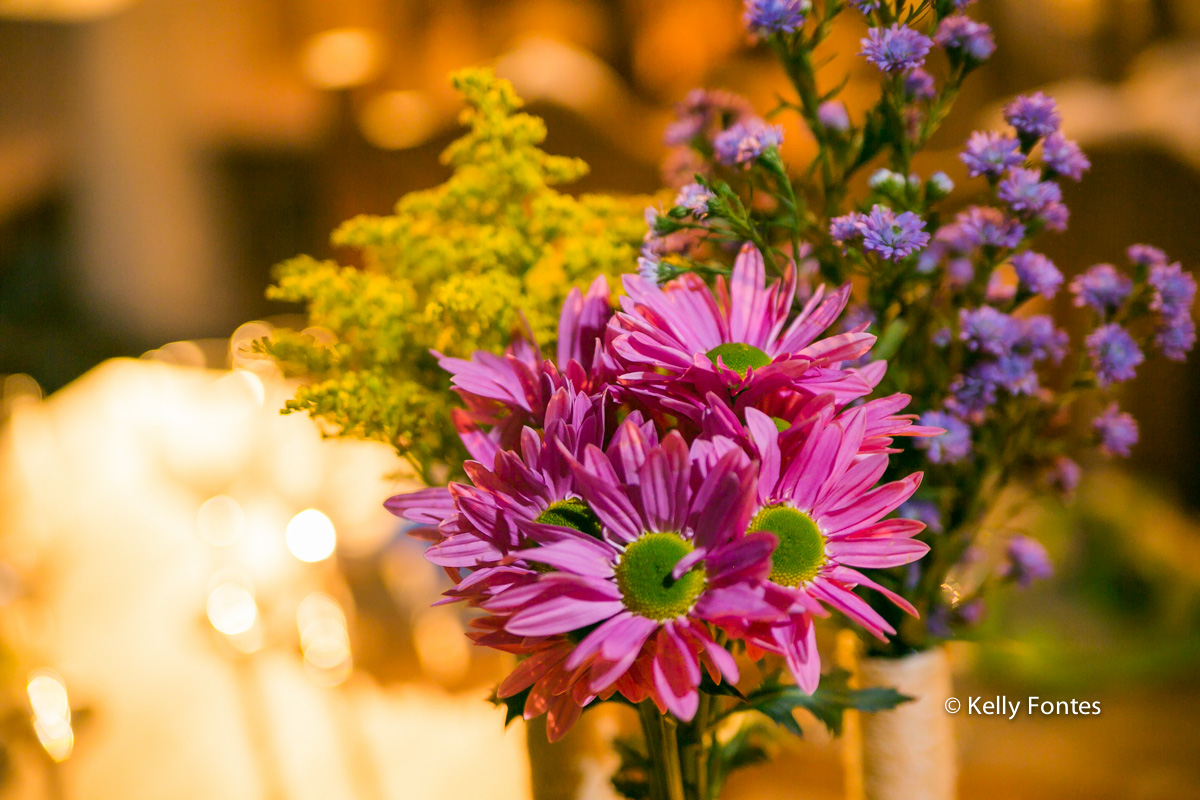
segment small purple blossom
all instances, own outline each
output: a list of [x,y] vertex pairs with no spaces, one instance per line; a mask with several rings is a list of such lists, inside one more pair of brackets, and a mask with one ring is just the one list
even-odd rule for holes
[[1136,367],[1144,361],[1144,356],[1131,335],[1122,327],[1114,323],[1099,327],[1087,337],[1086,344],[1093,368],[1097,375],[1097,381],[1101,388],[1117,382],[1127,381],[1135,377]]
[[864,14],[867,14],[878,10],[880,6],[881,0],[850,0],[850,6]]
[[1053,318],[1048,315],[1040,314],[1023,318],[1017,321],[1019,334],[1014,349],[1027,354],[1036,361],[1049,360],[1058,364],[1066,353],[1069,342],[1068,334],[1055,326]]
[[924,70],[918,68],[905,73],[903,87],[905,92],[909,97],[919,100],[932,100],[937,94],[936,82],[932,76]]
[[709,189],[698,183],[689,183],[681,188],[674,202],[675,206],[686,208],[696,220],[703,220],[708,214],[708,202],[713,196]]
[[932,501],[919,499],[911,499],[898,509],[897,513],[900,518],[913,519],[922,522],[930,532],[938,534],[945,532],[938,505]]
[[753,106],[743,97],[729,91],[694,89],[676,107],[676,120],[668,125],[664,133],[664,143],[669,146],[687,144],[702,135],[708,135],[714,128],[721,130],[741,118],[753,116]]
[[963,289],[971,283],[975,274],[975,266],[971,258],[958,257],[949,260],[946,265],[946,277],[949,287],[957,289]]
[[1196,296],[1197,285],[1193,275],[1183,271],[1179,263],[1168,264],[1162,263],[1151,266],[1147,282],[1155,290],[1149,308],[1165,316],[1173,317],[1188,314]]
[[974,206],[957,215],[956,220],[962,235],[974,245],[1007,248],[1017,247],[1025,236],[1025,228],[1020,222],[1010,217],[998,208],[984,206]]
[[834,241],[844,244],[854,241],[862,237],[865,215],[856,212],[852,212],[845,215],[833,218],[830,225],[830,235]]
[[969,138],[965,149],[960,155],[960,159],[968,166],[968,174],[973,177],[985,175],[993,178],[998,177],[1010,168],[1025,164],[1025,157],[1020,150],[1020,143],[1016,138],[992,131],[975,131]]
[[1050,259],[1041,254],[1030,251],[1025,251],[1013,257],[1011,261],[1017,276],[1020,288],[1032,295],[1039,295],[1049,299],[1054,297],[1064,280],[1063,276]]
[[949,388],[951,396],[946,403],[947,408],[966,418],[980,415],[996,402],[998,387],[992,376],[988,375],[980,364],[953,379]]
[[850,124],[848,112],[844,103],[839,100],[829,100],[817,107],[817,118],[819,123],[827,129],[843,133],[849,130]]
[[969,426],[962,420],[949,412],[929,411],[921,416],[920,425],[943,428],[946,432],[937,436],[918,439],[915,444],[917,448],[926,450],[926,456],[932,464],[949,464],[961,461],[969,457],[971,453],[971,432]]
[[1068,207],[1061,202],[1055,201],[1048,204],[1037,216],[1046,229],[1058,232],[1067,230],[1070,214]]
[[728,166],[747,166],[769,149],[778,147],[783,142],[783,131],[781,126],[769,124],[757,117],[748,117],[737,122],[715,137],[713,141],[714,152],[718,161]]
[[1091,267],[1072,281],[1069,288],[1075,296],[1074,305],[1078,307],[1088,306],[1102,315],[1119,307],[1132,292],[1133,283],[1130,278],[1122,274],[1111,264],[1103,263]]
[[1045,548],[1033,538],[1021,535],[1014,535],[1009,539],[1006,549],[1006,563],[1002,566],[1001,574],[1016,582],[1020,587],[1027,587],[1037,580],[1043,580],[1052,576],[1053,568]]
[[1084,155],[1076,142],[1066,138],[1061,132],[1057,131],[1048,135],[1043,143],[1042,155],[1044,164],[1047,170],[1055,175],[1067,177],[1075,181],[1081,180],[1083,173],[1092,167],[1089,159]]
[[1018,97],[1007,105],[1004,112],[1006,121],[1017,130],[1023,141],[1035,141],[1058,131],[1061,124],[1061,118],[1054,100],[1040,91],[1033,94]]
[[1111,403],[1100,416],[1094,420],[1093,427],[1099,437],[1101,450],[1109,456],[1130,456],[1131,448],[1137,443],[1139,436],[1138,425],[1131,415],[1120,411],[1116,403]]
[[961,309],[959,313],[960,339],[966,343],[969,350],[996,356],[1001,356],[1010,353],[1020,334],[1017,324],[1012,317],[990,306],[983,306],[976,309]]
[[1005,178],[998,185],[997,196],[1015,213],[1024,218],[1034,217],[1043,213],[1051,204],[1060,202],[1062,196],[1060,187],[1054,181],[1041,181],[1041,171],[1034,169],[1015,168],[1010,170]]
[[943,348],[950,344],[953,338],[952,332],[948,327],[944,327],[936,331],[932,337],[932,342],[936,347]]
[[885,259],[898,261],[924,247],[929,241],[930,235],[924,231],[925,223],[915,212],[904,212],[898,215],[888,208],[880,205],[875,205],[870,213],[861,219],[864,249],[875,252]]
[[861,42],[863,49],[859,54],[884,72],[905,72],[922,66],[933,44],[930,38],[910,28],[898,24],[894,24],[888,28],[872,28]]
[[1134,244],[1127,248],[1126,253],[1127,257],[1134,265],[1148,267],[1167,265],[1169,260],[1165,252],[1159,248],[1146,244]]
[[743,22],[748,31],[755,35],[766,36],[776,33],[792,33],[804,26],[805,16],[811,8],[809,0],[745,0]]
[[961,56],[970,64],[978,64],[987,60],[994,52],[996,47],[992,32],[989,26],[964,15],[953,15],[943,19],[934,35],[934,41],[953,56]]
[[993,361],[982,362],[973,369],[978,378],[1015,396],[1035,394],[1039,385],[1032,357],[1018,354],[1008,354],[1000,357]]
[[1074,495],[1082,477],[1082,471],[1079,465],[1071,459],[1064,456],[1057,456],[1053,462],[1047,477],[1051,486],[1063,496],[1068,498]]
[[1195,322],[1188,312],[1168,319],[1158,328],[1155,334],[1155,344],[1163,356],[1173,361],[1183,361],[1195,344],[1197,339]]

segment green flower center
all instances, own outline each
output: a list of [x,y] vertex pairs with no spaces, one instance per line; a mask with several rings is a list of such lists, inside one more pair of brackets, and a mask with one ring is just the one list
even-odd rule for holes
[[536,517],[535,522],[569,528],[594,537],[599,538],[601,531],[601,524],[597,517],[583,501],[576,498],[568,498],[551,504],[548,508]]
[[637,614],[654,620],[668,620],[684,615],[692,608],[705,587],[706,577],[704,568],[700,563],[676,580],[671,574],[677,564],[694,549],[692,544],[673,532],[648,533],[629,544],[616,567],[617,584],[627,608]]
[[760,349],[744,343],[731,342],[722,344],[708,351],[706,355],[715,365],[719,356],[722,360],[725,366],[737,372],[740,377],[745,378],[751,368],[757,369],[772,363],[772,358]]
[[786,432],[791,426],[791,422],[779,417],[771,417],[771,419],[777,429],[781,433]]
[[766,531],[775,535],[779,542],[772,555],[769,579],[776,584],[791,587],[796,587],[813,579],[825,562],[825,538],[809,515],[789,506],[776,505],[763,508],[752,520],[749,528],[751,532]]

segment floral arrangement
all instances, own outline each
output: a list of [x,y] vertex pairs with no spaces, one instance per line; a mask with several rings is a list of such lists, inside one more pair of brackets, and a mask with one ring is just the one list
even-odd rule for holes
[[[740,250],[728,281],[718,276],[715,290],[694,274],[682,275],[665,288],[636,275],[625,275],[619,312],[614,313],[605,278],[568,295],[560,321],[556,359],[547,359],[528,341],[516,345],[502,358],[480,352],[470,360],[441,358],[467,408],[459,432],[473,459],[464,466],[469,481],[392,497],[386,506],[419,526],[410,532],[431,542],[426,556],[456,578],[446,597],[479,609],[471,635],[476,643],[517,654],[521,662],[496,691],[528,719],[546,714],[550,740],[561,737],[592,702],[617,699],[639,706],[647,751],[630,748],[618,784],[630,796],[714,798],[728,771],[759,745],[744,735],[719,748],[715,724],[741,712],[759,711],[799,732],[791,711],[807,706],[836,729],[843,707],[886,708],[901,700],[893,691],[848,691],[843,682],[818,695],[821,669],[812,620],[833,610],[882,640],[895,629],[853,590],[862,586],[913,615],[910,603],[868,577],[873,570],[909,564],[928,552],[919,521],[888,517],[916,492],[921,474],[881,484],[896,437],[928,437],[942,432],[901,413],[910,398],[899,394],[862,402],[883,377],[885,365],[847,366],[867,355],[875,337],[862,331],[824,335],[845,308],[850,291],[818,289],[797,311],[793,272],[767,284],[763,254],[749,243]],[[741,674],[735,652],[761,663],[762,681],[748,696],[736,688]]]
[[[550,186],[580,173],[581,165],[538,152],[540,124],[521,114],[508,86],[476,71],[457,78],[471,102],[473,132],[448,152],[458,171],[449,185],[402,199],[396,217],[352,221],[337,236],[367,252],[366,272],[303,260],[283,265],[276,297],[308,302],[312,320],[333,336],[282,334],[262,346],[279,360],[318,377],[293,403],[351,433],[392,441],[419,469],[429,488],[387,501],[455,582],[446,599],[474,608],[472,640],[519,656],[496,694],[514,716],[546,717],[550,738],[558,738],[597,702],[624,702],[638,708],[645,739],[618,745],[624,763],[615,784],[631,798],[714,798],[731,769],[764,756],[763,716],[798,734],[793,712],[805,708],[836,731],[845,709],[886,710],[907,699],[889,689],[849,688],[844,671],[821,671],[813,621],[826,616],[863,634],[869,654],[897,657],[932,647],[980,619],[985,592],[998,583],[1025,584],[1050,572],[1047,554],[1031,536],[995,537],[986,516],[1017,488],[1072,493],[1084,454],[1128,455],[1138,428],[1111,395],[1152,354],[1181,361],[1194,344],[1194,279],[1156,247],[1134,245],[1121,265],[1094,265],[1070,282],[1033,243],[1069,224],[1061,183],[1081,180],[1090,162],[1063,132],[1055,101],[1038,92],[1005,107],[1006,129],[973,133],[960,153],[973,185],[958,194],[946,173],[915,174],[912,159],[939,129],[963,83],[996,49],[989,28],[966,15],[964,0],[745,0],[747,33],[776,54],[793,91],[763,115],[732,92],[697,90],[684,99],[668,131],[664,177],[677,195],[636,221],[626,200],[559,195]],[[880,79],[878,101],[853,111],[816,74],[832,26],[866,23],[859,54]],[[781,156],[784,114],[797,114],[817,146],[814,159],[797,169]],[[1090,331],[1074,342],[1048,305],[1065,286]],[[439,473],[466,478],[437,487]]]

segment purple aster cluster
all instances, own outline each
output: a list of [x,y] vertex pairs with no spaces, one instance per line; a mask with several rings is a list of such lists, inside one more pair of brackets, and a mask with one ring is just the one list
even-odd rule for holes
[[973,177],[986,176],[990,178],[998,178],[1011,168],[1025,164],[1025,157],[1020,148],[1020,143],[1016,138],[996,132],[977,131],[969,137],[965,150],[961,153],[960,158],[967,165],[969,175]]
[[1061,118],[1056,102],[1040,91],[1033,94],[1017,97],[1005,107],[1004,113],[1005,119],[1018,133],[1023,143],[1031,144],[1058,131],[1061,124]]
[[1062,192],[1058,184],[1052,181],[1043,181],[1040,170],[1017,168],[1010,170],[997,187],[997,196],[1014,214],[1023,219],[1045,219],[1046,212],[1053,206],[1061,204]]
[[1053,575],[1053,568],[1048,555],[1043,545],[1033,538],[1022,535],[1013,535],[1008,541],[1006,546],[1005,561],[1000,570],[999,574],[1023,587],[1027,587],[1037,580],[1045,580]]
[[868,214],[855,212],[833,219],[830,228],[830,237],[843,245],[859,240],[864,250],[872,252],[887,260],[899,261],[923,248],[929,242],[930,236],[924,231],[925,223],[915,212],[903,212],[897,215],[892,209],[876,204]]
[[1149,307],[1154,314],[1156,323],[1155,344],[1164,356],[1172,360],[1182,361],[1196,343],[1196,330],[1192,312],[1197,286],[1193,275],[1183,271],[1179,262],[1168,264],[1165,254],[1156,249],[1145,246],[1135,246],[1130,253],[1130,259],[1138,264],[1138,256],[1148,262],[1149,270],[1147,282],[1152,291]]
[[675,199],[674,206],[686,209],[692,217],[698,220],[703,220],[708,214],[708,203],[713,196],[711,191],[703,185],[694,182],[682,186]]
[[1106,315],[1120,307],[1133,291],[1133,280],[1118,271],[1113,264],[1103,263],[1091,267],[1072,281],[1069,287],[1074,297],[1074,304],[1078,307],[1088,307],[1100,314]]
[[916,68],[905,73],[903,80],[903,88],[906,95],[915,100],[926,101],[934,99],[937,94],[937,87],[934,78],[922,68]]
[[1080,181],[1084,172],[1091,168],[1091,164],[1087,157],[1082,152],[1077,143],[1067,138],[1060,132],[1056,131],[1045,138],[1042,147],[1042,157],[1044,168],[1050,175],[1066,177],[1076,181]]
[[955,220],[958,234],[973,246],[1010,249],[1018,246],[1025,237],[1025,228],[1022,223],[997,208],[986,206],[973,206],[958,214]]
[[972,436],[970,426],[952,412],[930,411],[921,415],[920,421],[922,425],[944,429],[946,432],[939,436],[917,440],[916,446],[925,451],[929,461],[934,464],[954,464],[970,458],[972,451]]
[[1102,451],[1109,455],[1126,457],[1130,455],[1132,447],[1137,443],[1139,436],[1138,424],[1130,414],[1120,411],[1116,403],[1112,403],[1094,420],[1093,427],[1098,439]]
[[1012,258],[1011,262],[1015,271],[1020,289],[1031,295],[1038,295],[1050,300],[1054,297],[1064,281],[1063,275],[1048,257],[1032,251],[1023,251]]
[[778,33],[792,33],[803,27],[807,13],[811,8],[810,0],[745,0],[743,15],[743,23],[748,31],[757,36],[767,36]]
[[828,130],[843,133],[850,129],[850,121],[847,109],[844,103],[839,100],[830,100],[821,104],[817,110],[817,118],[821,125]]
[[1095,329],[1086,339],[1087,350],[1099,385],[1103,387],[1116,383],[1130,380],[1135,377],[1136,367],[1144,361],[1144,357],[1134,338],[1122,327],[1114,322]]
[[905,72],[922,67],[934,41],[910,27],[894,24],[887,28],[873,28],[868,31],[868,36],[861,41],[862,50],[859,54],[881,70],[888,73]]
[[[469,360],[440,358],[465,406],[454,414],[459,433],[473,460],[464,465],[467,481],[390,498],[387,507],[417,525],[413,535],[431,543],[426,557],[456,578],[446,597],[478,610],[471,637],[478,643],[519,655],[522,660],[496,691],[500,698],[526,695],[523,712],[528,719],[546,713],[550,739],[562,737],[589,704],[619,696],[632,703],[650,702],[684,723],[696,715],[702,674],[719,684],[739,681],[730,643],[741,643],[753,656],[780,656],[803,691],[812,693],[821,677],[812,619],[837,611],[882,640],[896,629],[854,591],[868,588],[909,614],[916,609],[868,574],[917,561],[930,547],[917,539],[922,522],[891,516],[917,491],[920,473],[878,485],[898,437],[936,437],[943,430],[901,413],[910,400],[904,394],[865,400],[884,374],[883,362],[850,366],[868,353],[875,339],[858,325],[843,333],[826,333],[846,307],[850,289],[818,289],[797,311],[794,274],[768,284],[762,254],[749,244],[738,255],[728,282],[719,277],[715,290],[688,272],[662,286],[637,275],[626,275],[618,311],[602,277],[584,294],[572,289],[560,318],[557,359],[543,359],[532,344],[515,345],[505,357],[479,352]],[[699,208],[702,190],[682,191],[679,206]]]
[[944,18],[939,25],[933,39],[936,44],[944,49],[952,59],[970,66],[975,66],[984,62],[991,57],[996,47],[992,32],[989,26],[964,15],[956,14]]
[[687,145],[701,138],[709,139],[743,117],[753,116],[753,108],[746,98],[728,91],[696,89],[690,92],[676,107],[676,119],[668,125],[664,134],[664,141],[668,146]]
[[751,116],[736,122],[727,129],[714,137],[712,144],[717,161],[727,166],[747,167],[771,148],[776,148],[783,143],[783,131],[780,126],[768,124],[762,118]]

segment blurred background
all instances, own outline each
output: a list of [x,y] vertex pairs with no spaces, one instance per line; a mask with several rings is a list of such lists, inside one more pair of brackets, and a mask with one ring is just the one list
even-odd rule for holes
[[[254,320],[296,312],[263,299],[272,264],[300,252],[334,258],[327,232],[356,213],[386,214],[400,195],[446,179],[436,155],[457,135],[458,104],[446,75],[462,65],[492,64],[548,123],[547,151],[584,157],[593,171],[571,191],[651,192],[660,186],[661,133],[675,103],[693,86],[733,88],[766,109],[786,83],[767,53],[749,47],[734,0],[0,0],[0,415],[0,798],[444,798],[488,787],[486,797],[529,797],[525,736],[483,700],[504,663],[468,647],[455,612],[426,608],[442,584],[378,504],[407,483],[388,447],[323,439],[309,420],[276,415],[291,388],[261,362],[239,362],[239,345],[268,330]],[[995,603],[977,638],[955,652],[963,690],[1101,700],[1101,717],[960,721],[964,797],[1181,798],[1200,796],[1200,523],[1200,413],[1200,361],[1182,365],[1149,364],[1123,402],[1141,422],[1142,442],[1123,469],[1093,472],[1073,507],[1037,509],[1012,523],[1045,539],[1060,566],[1055,580]],[[1095,166],[1081,185],[1064,186],[1073,224],[1043,247],[1068,275],[1147,240],[1193,269],[1200,260],[1200,1],[1184,0],[980,0],[971,13],[994,26],[999,52],[974,78],[918,168],[967,178],[954,154],[971,129],[992,124],[1010,94],[1039,87],[1058,97],[1068,135],[1079,140]],[[809,740],[733,780],[728,797],[839,797],[838,746],[816,729]],[[577,796],[606,797],[603,740],[622,720],[601,713],[586,732],[542,761],[569,765]],[[851,19],[831,37],[839,78],[864,31]],[[845,95],[852,109],[872,101],[873,75],[853,73]],[[801,163],[812,146],[797,127],[789,128],[785,156]]]

